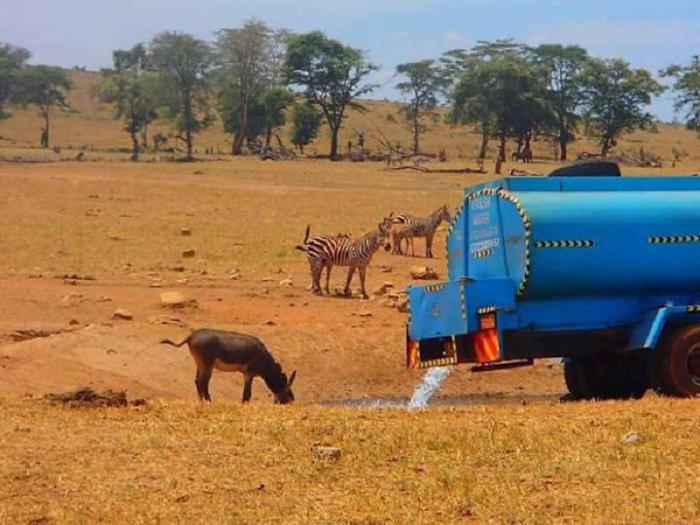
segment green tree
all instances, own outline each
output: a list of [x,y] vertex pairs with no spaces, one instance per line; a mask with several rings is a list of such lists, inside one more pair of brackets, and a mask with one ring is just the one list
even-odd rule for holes
[[318,132],[323,116],[315,107],[307,102],[303,103],[294,104],[292,116],[292,129],[290,133],[290,138],[292,143],[297,146],[302,154],[304,153],[303,148],[314,140],[317,136]]
[[213,116],[210,110],[212,53],[209,47],[205,42],[190,35],[176,32],[164,32],[155,36],[149,46],[150,61],[159,75],[158,87],[157,91],[160,105],[165,109],[167,115],[174,123],[187,147],[187,161],[193,160],[193,138],[195,134],[208,127],[213,122]]
[[673,65],[661,72],[662,76],[673,78],[675,82],[672,88],[675,94],[675,100],[674,105],[677,113],[682,113],[685,120],[687,128],[693,130],[700,132],[700,55],[693,56],[689,65],[685,66]]
[[583,98],[580,73],[586,65],[589,58],[586,50],[578,46],[564,46],[557,44],[543,44],[531,50],[531,55],[534,61],[541,66],[548,76],[548,99],[555,118],[554,138],[559,145],[560,160],[567,161],[567,145],[574,140],[579,118],[578,114]]
[[30,54],[26,49],[15,47],[8,44],[0,44],[0,119],[8,118],[11,115],[6,111],[6,106],[17,86],[18,76],[29,58]]
[[265,139],[265,147],[266,151],[270,147],[270,143],[273,132],[276,128],[282,127],[286,122],[286,117],[285,112],[286,108],[294,102],[294,96],[288,89],[280,88],[274,88],[266,91],[262,94],[261,99],[263,110],[262,116]]
[[[139,132],[147,138],[147,128],[150,122],[157,118],[156,105],[156,86],[157,78],[154,72],[147,70],[145,46],[138,44],[128,51],[118,50],[113,52],[114,69],[106,69],[102,71],[102,80],[97,87],[97,95],[102,102],[114,104],[114,118],[123,120],[125,129],[130,135],[132,142],[132,160],[137,162],[140,149],[139,138]],[[144,137],[144,148],[147,143]]]
[[[538,131],[546,127],[551,119],[546,100],[546,88],[542,71],[523,56],[512,51],[515,44],[511,43],[506,47],[507,51],[501,55],[483,42],[478,51],[464,57],[460,67],[462,74],[451,94],[451,110],[448,118],[449,122],[476,125],[483,136],[479,157],[485,157],[489,139],[494,138],[499,141],[499,157],[505,161],[507,139],[512,138],[518,139],[519,145],[529,147],[529,142]],[[504,47],[498,44],[495,49]]]
[[436,111],[439,95],[449,86],[449,80],[443,71],[434,60],[423,60],[423,61],[407,63],[398,65],[396,69],[398,74],[404,76],[406,80],[397,84],[396,88],[408,98],[402,107],[401,111],[410,127],[413,137],[413,153],[420,153],[420,135],[427,130],[426,120],[436,121],[438,115]]
[[13,102],[23,107],[33,105],[37,107],[41,116],[44,120],[44,127],[41,134],[41,146],[47,149],[51,143],[53,109],[66,110],[70,108],[67,98],[67,93],[71,90],[73,85],[65,70],[57,67],[39,65],[37,66],[29,66],[21,70],[17,78],[17,86],[12,97]]
[[366,77],[377,68],[367,60],[361,51],[345,45],[338,41],[327,37],[319,30],[289,38],[284,70],[288,82],[305,88],[305,96],[310,103],[320,108],[331,131],[330,158],[336,161],[338,157],[338,137],[347,109],[351,108],[363,111],[364,107],[357,102],[358,98],[370,93],[376,86],[365,83]]
[[581,83],[583,91],[583,109],[588,129],[596,136],[601,149],[601,155],[606,156],[622,134],[632,132],[637,129],[644,129],[653,123],[653,116],[644,109],[651,103],[652,96],[660,94],[665,90],[652,76],[650,72],[644,69],[632,69],[626,61],[619,59],[602,60],[592,58],[581,73]]
[[[263,91],[282,87],[282,76],[281,71],[287,30],[273,29],[263,22],[255,20],[249,20],[240,28],[218,30],[215,46],[219,88],[221,94],[219,112],[228,108],[235,108],[235,113],[223,117],[229,124],[229,128],[234,135],[232,146],[232,154],[237,155],[241,153],[243,141],[250,134],[247,129],[251,118],[251,108],[257,99],[259,103]],[[234,118],[240,121],[235,124],[230,121]],[[241,99],[234,102],[234,98]]]

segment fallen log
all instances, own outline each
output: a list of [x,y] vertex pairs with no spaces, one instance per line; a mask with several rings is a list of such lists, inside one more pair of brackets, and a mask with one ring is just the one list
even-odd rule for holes
[[423,166],[415,165],[409,166],[402,166],[385,168],[391,170],[413,170],[426,173],[443,174],[449,173],[452,174],[462,174],[466,173],[479,174],[484,174],[488,173],[485,170],[466,167],[462,168],[448,169],[444,168],[438,169],[431,169]]

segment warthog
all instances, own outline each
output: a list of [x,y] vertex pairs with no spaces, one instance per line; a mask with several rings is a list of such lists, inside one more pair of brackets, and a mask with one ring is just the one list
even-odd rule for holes
[[165,338],[160,343],[180,347],[187,343],[197,367],[195,383],[200,400],[212,401],[208,388],[213,370],[242,372],[245,378],[242,403],[248,402],[252,394],[252,382],[255,377],[262,377],[269,389],[274,395],[276,403],[285,404],[295,401],[291,388],[296,376],[296,371],[292,372],[289,379],[262,342],[254,336],[231,332],[208,329],[201,329],[193,332],[179,344]]

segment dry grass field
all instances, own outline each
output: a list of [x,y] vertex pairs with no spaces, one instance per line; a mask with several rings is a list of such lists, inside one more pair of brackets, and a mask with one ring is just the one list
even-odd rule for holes
[[[429,410],[365,408],[377,399],[405,402],[423,375],[403,368],[404,316],[376,295],[370,299],[311,296],[305,255],[294,248],[309,223],[313,232],[362,234],[393,210],[426,214],[441,205],[458,206],[464,187],[494,175],[428,174],[386,170],[382,163],[273,162],[225,157],[227,137],[211,129],[198,142],[200,149],[212,145],[223,152],[188,165],[165,160],[130,164],[125,154],[106,149],[128,146],[125,133],[86,93],[95,76],[76,72],[79,88],[72,102],[81,112],[58,116],[55,139],[65,147],[60,154],[34,149],[40,126],[31,111],[16,111],[16,118],[0,123],[0,355],[0,523],[139,523],[164,522],[269,523],[280,519],[293,523],[696,523],[700,522],[698,402],[648,397],[639,402],[559,403],[564,387],[559,367],[540,363],[531,368],[476,375],[461,367],[452,374]],[[262,381],[255,381],[252,404],[241,407],[242,376],[214,372],[211,407],[196,402],[193,362],[187,351],[158,345],[163,336],[176,339],[203,325],[252,333],[262,338],[287,371],[298,369],[295,406],[274,406]],[[377,253],[367,274],[370,292],[389,280],[398,290],[410,283],[409,266],[426,263],[445,276],[444,230],[437,237],[434,261]],[[665,153],[679,146],[691,155],[674,169],[624,171],[646,174],[698,172],[697,138],[678,127],[663,127],[660,134],[637,134],[624,144]],[[130,397],[147,397],[146,406],[123,408],[68,408],[49,404],[42,395],[83,387],[126,390]],[[476,138],[442,126],[426,139],[426,149],[449,148],[452,168],[472,164]],[[174,310],[161,307],[160,293],[175,290],[197,300],[197,307]],[[310,449],[318,442],[342,448],[338,461],[317,460]],[[373,113],[352,116],[352,126],[370,126]],[[543,173],[557,165],[542,159],[529,168]],[[403,137],[398,124],[386,123],[385,133]],[[637,443],[620,442],[630,430],[642,435]],[[336,268],[331,283],[342,287],[344,270]],[[84,163],[70,160],[83,145],[87,153]],[[116,309],[128,310],[133,320],[114,319]],[[378,102],[376,115],[396,107]],[[593,149],[583,141],[576,148]]]

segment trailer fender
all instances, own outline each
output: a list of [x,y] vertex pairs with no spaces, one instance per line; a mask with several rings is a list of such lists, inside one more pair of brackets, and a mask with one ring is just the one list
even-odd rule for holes
[[670,306],[665,306],[651,312],[634,326],[627,344],[627,350],[651,349],[655,348],[666,326],[670,321],[675,323],[682,320],[683,324],[696,323],[700,322],[700,305],[694,305]]

